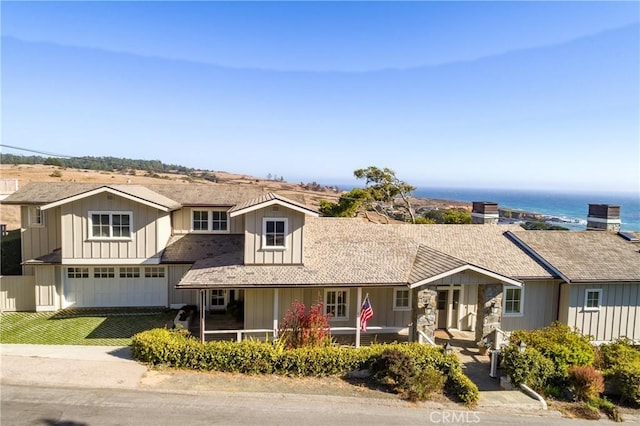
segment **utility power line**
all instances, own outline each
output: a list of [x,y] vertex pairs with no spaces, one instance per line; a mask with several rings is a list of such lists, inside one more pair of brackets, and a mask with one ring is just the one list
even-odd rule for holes
[[52,153],[43,151],[34,150],[26,148],[18,147],[4,144],[0,144],[0,147],[10,148],[13,149],[30,152],[45,155],[52,157],[72,158],[76,158],[76,157],[68,155]]

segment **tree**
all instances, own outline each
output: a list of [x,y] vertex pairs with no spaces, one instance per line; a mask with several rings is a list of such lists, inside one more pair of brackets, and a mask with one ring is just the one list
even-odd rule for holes
[[369,192],[363,189],[355,188],[349,192],[341,195],[337,203],[330,202],[325,200],[321,200],[319,211],[326,216],[337,217],[354,217],[363,204],[369,197]]
[[[370,201],[369,206],[377,210],[377,203],[381,202],[386,203],[392,203],[399,197],[402,201],[401,207],[409,215],[411,223],[415,223],[415,213],[410,201],[411,194],[416,188],[397,178],[394,171],[388,168],[381,169],[374,166],[369,166],[368,168],[355,170],[353,175],[358,179],[365,179],[365,186],[369,194]],[[375,210],[387,217],[386,213]]]

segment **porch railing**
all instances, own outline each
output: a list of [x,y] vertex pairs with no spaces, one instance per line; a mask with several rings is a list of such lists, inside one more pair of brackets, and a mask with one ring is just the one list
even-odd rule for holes
[[274,329],[238,329],[236,330],[206,330],[202,333],[205,335],[236,335],[236,340],[239,342],[243,340],[243,335],[248,334],[264,334],[265,337],[269,337],[270,334],[272,338],[274,334]]
[[[236,341],[242,341],[244,335],[262,334],[267,338],[271,337],[272,338],[276,336],[277,331],[270,329],[237,329],[233,330],[205,330],[203,334],[206,335],[236,335]],[[367,328],[367,333],[371,332],[386,333],[408,334],[408,327],[394,327],[372,326]],[[355,334],[358,328],[354,327],[331,327],[329,331],[333,334]]]
[[497,327],[494,331],[494,347],[493,349],[497,350],[501,350],[503,345],[507,345],[509,342],[511,332],[506,332],[498,328]]
[[421,330],[418,330],[418,340],[420,344],[424,344],[426,343],[432,346],[436,346],[436,343],[427,335]]

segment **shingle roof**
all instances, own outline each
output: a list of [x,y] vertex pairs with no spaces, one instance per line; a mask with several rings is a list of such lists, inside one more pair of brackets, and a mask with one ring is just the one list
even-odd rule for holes
[[18,190],[1,201],[2,204],[17,204],[28,205],[26,204],[41,205],[50,203],[73,196],[104,186],[104,184],[88,183],[62,182],[29,182]]
[[274,193],[270,192],[238,204],[229,210],[232,217],[234,213],[239,214],[246,210],[250,210],[255,207],[272,202],[279,202],[282,204],[287,205],[312,214],[316,215],[320,214],[304,204]]
[[[249,287],[254,286],[311,286],[406,285],[419,276],[411,273],[421,246],[423,251],[440,252],[441,265],[422,263],[419,277],[436,273],[444,267],[469,263],[504,276],[513,278],[526,277],[551,278],[551,273],[538,263],[505,236],[505,232],[517,228],[510,226],[474,225],[443,225],[375,224],[348,218],[319,218],[307,217],[304,231],[304,265],[242,265],[242,253],[235,256],[216,257],[197,261],[192,269],[183,278],[178,287],[227,286]],[[459,263],[451,258],[458,258]]]
[[253,199],[264,193],[263,189],[259,187],[246,186],[235,184],[191,184],[187,185],[181,184],[155,184],[153,185],[145,185],[150,189],[178,202],[184,206],[215,206],[230,207],[249,199]]
[[605,231],[534,231],[514,230],[514,235],[572,282],[589,281],[601,281],[605,282],[622,281],[640,281],[640,245],[626,240],[614,233]]
[[223,254],[233,253],[240,256],[240,261],[242,260],[242,256],[244,244],[244,235],[232,234],[209,235],[203,234],[183,234],[172,236],[163,252],[161,259],[161,263],[191,263],[201,259],[214,257]]
[[461,260],[420,244],[409,278],[409,282],[413,283],[418,282],[430,277],[436,276],[466,265],[468,264]]

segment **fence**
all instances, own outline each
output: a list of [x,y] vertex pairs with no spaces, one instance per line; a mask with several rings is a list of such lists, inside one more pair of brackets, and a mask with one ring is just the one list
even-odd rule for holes
[[35,311],[36,304],[35,297],[35,276],[0,276],[0,312]]

